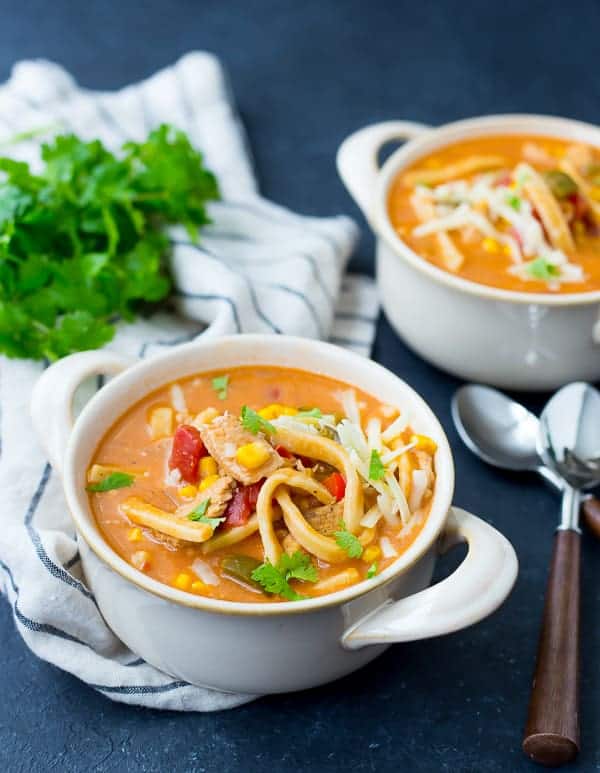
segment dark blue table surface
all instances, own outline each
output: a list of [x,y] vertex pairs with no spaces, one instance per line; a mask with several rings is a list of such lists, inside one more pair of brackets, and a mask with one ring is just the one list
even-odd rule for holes
[[[556,113],[600,123],[600,94],[596,60],[600,30],[600,3],[506,0],[496,3],[381,0],[240,2],[173,0],[134,2],[3,0],[0,27],[0,79],[7,77],[14,60],[42,56],[65,64],[85,87],[113,88],[145,76],[191,49],[208,49],[219,55],[227,66],[252,145],[263,192],[276,201],[310,214],[350,213],[359,219],[365,233],[353,265],[372,271],[372,239],[336,175],[333,158],[338,144],[353,129],[382,119],[401,118],[436,123],[482,113],[518,111]],[[0,771],[21,771],[310,771],[526,771],[534,769],[519,751],[557,506],[556,497],[532,479],[492,471],[467,454],[450,423],[449,399],[458,382],[417,359],[380,320],[374,357],[420,390],[441,419],[454,447],[458,474],[456,503],[484,516],[507,535],[517,550],[522,568],[512,596],[499,612],[474,628],[444,638],[394,647],[364,670],[337,683],[300,694],[269,697],[230,712],[208,715],[163,713],[117,705],[31,655],[16,632],[8,605],[0,600]],[[582,754],[572,770],[600,770],[600,714],[599,544],[584,540],[583,609]],[[539,408],[541,397],[528,402]]]

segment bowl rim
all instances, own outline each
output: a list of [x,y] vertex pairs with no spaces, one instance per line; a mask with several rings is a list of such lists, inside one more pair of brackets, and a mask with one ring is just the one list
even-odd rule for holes
[[[175,346],[166,353],[136,363],[112,379],[90,399],[75,421],[66,449],[62,480],[69,510],[79,536],[101,561],[120,576],[140,589],[170,602],[212,613],[255,617],[316,612],[328,607],[337,606],[365,595],[388,584],[419,561],[435,543],[444,526],[451,505],[454,489],[454,463],[448,440],[438,419],[424,399],[407,383],[385,367],[351,351],[326,342],[298,337],[268,334],[239,334],[234,336],[212,337]],[[366,391],[370,391],[356,385],[352,376],[355,370],[371,371],[381,379],[394,380],[405,409],[408,396],[408,409],[418,414],[417,423],[426,423],[439,445],[435,457],[436,481],[431,508],[425,524],[411,545],[381,574],[337,592],[301,601],[255,602],[237,602],[203,597],[173,588],[136,569],[119,556],[103,537],[97,525],[85,491],[79,492],[77,486],[78,470],[86,469],[99,441],[115,421],[105,422],[91,451],[86,454],[80,451],[88,425],[94,426],[103,407],[120,400],[119,417],[140,399],[122,399],[133,383],[163,369],[164,377],[155,385],[146,389],[146,394],[187,375],[214,370],[214,366],[193,368],[188,374],[163,367],[176,358],[203,355],[207,358],[220,348],[247,347],[250,352],[257,347],[266,346],[272,353],[270,357],[263,356],[254,364],[277,365],[278,355],[286,343],[299,351],[307,347],[316,355],[329,357],[348,365],[349,379],[332,376]],[[298,369],[310,372],[315,370],[302,367]],[[328,375],[326,366],[320,373]],[[84,496],[87,507],[81,507]]]
[[508,290],[478,283],[447,272],[423,258],[401,239],[392,226],[387,210],[387,203],[390,186],[400,171],[432,151],[472,137],[509,133],[536,136],[545,135],[559,139],[569,139],[568,135],[586,135],[585,143],[596,145],[600,150],[600,127],[582,121],[551,115],[515,113],[479,116],[463,119],[427,129],[398,148],[384,163],[378,173],[376,194],[374,201],[372,227],[385,241],[395,254],[405,259],[410,265],[438,283],[443,284],[457,291],[482,298],[516,304],[531,304],[555,307],[568,307],[598,303],[600,299],[600,290],[560,294],[518,291]]

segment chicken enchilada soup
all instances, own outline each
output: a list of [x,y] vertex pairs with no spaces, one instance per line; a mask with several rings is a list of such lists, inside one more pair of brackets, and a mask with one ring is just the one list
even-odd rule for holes
[[391,188],[388,206],[391,223],[401,239],[422,257],[443,269],[471,281],[512,291],[562,293],[586,292],[600,289],[600,148],[553,138],[514,135],[485,137],[453,144],[421,159],[398,175]]
[[107,543],[126,561],[160,582],[193,594],[237,602],[294,601],[330,593],[374,577],[389,565],[415,540],[427,517],[433,493],[435,441],[414,431],[408,416],[362,392],[327,377],[279,367],[242,367],[183,379],[146,396],[114,424],[99,445],[87,473],[87,488],[94,516]]

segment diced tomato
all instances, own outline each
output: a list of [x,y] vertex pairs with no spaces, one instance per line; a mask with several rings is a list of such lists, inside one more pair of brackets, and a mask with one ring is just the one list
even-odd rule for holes
[[198,470],[198,464],[201,457],[207,453],[199,432],[194,426],[188,425],[180,425],[175,432],[171,454],[169,460],[169,469],[178,469],[181,475],[182,479],[189,483],[196,483],[199,477]]
[[588,210],[588,205],[584,197],[576,191],[567,198],[572,203],[574,208],[573,219],[576,220],[583,220],[585,217]]
[[344,498],[346,485],[345,478],[338,472],[334,472],[322,481],[324,485],[336,500],[339,501]]
[[249,485],[245,487],[246,494],[249,504],[253,510],[255,509],[260,491],[265,481],[264,478],[256,483]]
[[226,519],[225,523],[228,527],[244,525],[248,520],[255,509],[260,490],[264,482],[264,478],[262,480],[254,484],[247,486],[239,486],[234,493],[224,513]]
[[283,446],[281,445],[277,445],[275,450],[276,450],[279,455],[283,458],[289,459],[293,459],[294,455]]

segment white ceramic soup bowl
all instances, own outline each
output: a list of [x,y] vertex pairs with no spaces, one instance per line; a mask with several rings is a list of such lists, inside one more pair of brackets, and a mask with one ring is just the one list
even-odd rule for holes
[[[382,303],[390,323],[412,349],[424,358],[450,373],[469,380],[486,382],[500,387],[527,390],[553,389],[573,380],[594,381],[600,378],[600,291],[564,295],[516,292],[481,285],[444,271],[418,255],[401,240],[389,220],[387,206],[390,185],[399,173],[420,158],[455,142],[483,136],[505,134],[544,135],[600,146],[600,128],[568,119],[530,115],[500,115],[464,120],[435,128],[402,121],[392,121],[366,127],[347,138],[338,150],[337,163],[341,178],[368,220],[377,238],[377,276]],[[377,154],[385,144],[393,141],[407,141],[379,168]]]
[[[341,677],[371,661],[394,642],[411,641],[455,631],[476,622],[495,610],[510,592],[517,573],[517,560],[511,544],[491,526],[465,511],[451,507],[454,479],[452,456],[443,429],[425,402],[403,381],[370,360],[323,342],[279,336],[252,335],[203,340],[174,348],[165,355],[133,364],[107,351],[86,352],[65,358],[43,372],[32,397],[32,419],[51,461],[62,477],[67,503],[76,526],[85,576],[109,627],[134,652],[172,677],[221,690],[251,693],[273,693],[307,688]],[[301,368],[345,381],[406,412],[415,430],[432,436],[439,446],[435,459],[437,478],[429,518],[411,547],[377,577],[327,596],[298,602],[262,603],[235,603],[191,595],[152,579],[123,560],[107,545],[94,520],[85,489],[87,468],[104,433],[133,403],[164,384],[202,371],[232,368],[239,365],[273,365]],[[468,542],[468,554],[454,574],[428,589],[438,552],[458,542]],[[86,378],[98,373],[116,375],[89,401],[74,423],[71,418],[73,393]]]

